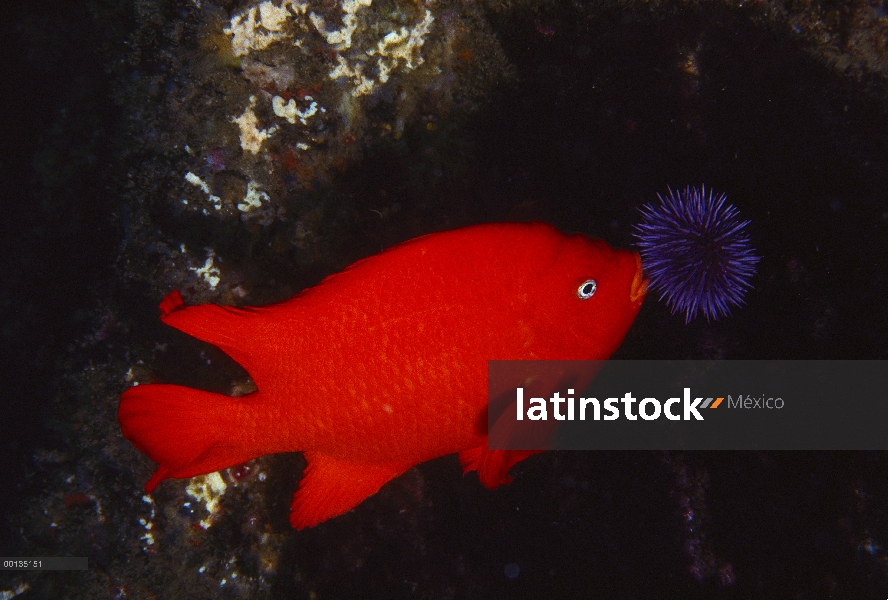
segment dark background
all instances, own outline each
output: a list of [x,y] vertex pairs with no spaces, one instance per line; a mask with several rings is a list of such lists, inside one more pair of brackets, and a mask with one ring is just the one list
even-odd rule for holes
[[[399,146],[371,149],[332,185],[360,196],[385,186],[397,191],[403,211],[374,229],[357,229],[337,247],[341,257],[357,258],[418,233],[488,220],[539,219],[629,248],[638,206],[673,188],[703,184],[727,195],[746,219],[761,260],[747,306],[723,321],[685,323],[652,296],[616,356],[620,358],[888,359],[888,101],[881,78],[845,76],[801,47],[786,28],[765,26],[743,11],[713,5],[645,11],[617,5],[589,16],[583,4],[564,3],[492,13],[490,19],[519,76],[450,139],[465,152],[441,167],[445,182],[432,191],[414,184],[424,151],[437,142],[420,128],[408,130]],[[271,597],[341,597],[874,598],[888,595],[888,460],[883,452],[761,452],[547,452],[516,467],[516,482],[489,493],[471,475],[462,480],[453,456],[423,464],[346,516],[301,533],[274,529],[283,539],[277,576],[262,594]],[[90,473],[102,470],[81,451],[105,442],[71,416],[94,404],[109,405],[104,422],[111,428],[119,379],[106,377],[107,388],[71,387],[70,378],[104,364],[126,371],[127,347],[172,340],[183,357],[194,349],[154,323],[157,298],[147,289],[125,283],[113,265],[128,228],[118,157],[128,142],[122,124],[127,112],[111,95],[122,84],[112,66],[123,53],[132,16],[128,3],[38,1],[1,6],[0,21],[5,48],[2,135],[3,211],[0,262],[4,396],[0,418],[0,555],[88,553],[94,573],[27,575],[31,587],[21,598],[115,597],[142,578],[163,598],[168,583],[144,554],[128,565],[121,530],[84,527],[82,537],[29,535],[61,491],[51,481],[53,456],[75,456]],[[140,492],[132,485],[120,494],[109,484],[93,491],[122,513]],[[283,516],[296,475],[269,502]],[[102,345],[107,313],[119,323],[114,344]],[[67,493],[61,511],[77,523],[78,498]],[[3,572],[0,591],[12,589],[23,578]],[[240,533],[220,537],[219,544],[237,548]],[[314,282],[327,273],[311,272],[298,277]],[[123,468],[148,472],[146,460]],[[681,67],[690,51],[698,67]],[[84,335],[98,342],[83,350]]]

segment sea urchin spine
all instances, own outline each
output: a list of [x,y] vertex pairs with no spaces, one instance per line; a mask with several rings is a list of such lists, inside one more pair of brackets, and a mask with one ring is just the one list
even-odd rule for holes
[[655,207],[646,205],[641,208],[642,221],[634,227],[645,272],[654,290],[666,301],[672,312],[684,312],[687,323],[701,311],[709,321],[728,315],[731,309],[743,305],[746,291],[752,287],[750,282],[760,258],[754,254],[750,238],[745,229],[749,221],[740,221],[738,209],[726,202],[725,194],[715,195],[703,187],[699,189],[688,186],[684,191],[674,192],[671,188],[667,196],[658,195],[662,203]]

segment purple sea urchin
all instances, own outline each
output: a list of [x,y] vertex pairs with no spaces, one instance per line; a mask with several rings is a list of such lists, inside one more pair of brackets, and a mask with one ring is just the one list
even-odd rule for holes
[[667,196],[658,195],[662,203],[655,207],[646,205],[641,208],[642,221],[634,227],[645,272],[653,289],[666,301],[672,312],[684,312],[688,323],[700,311],[710,320],[726,316],[732,308],[743,304],[746,291],[752,287],[750,281],[760,257],[756,256],[745,228],[749,221],[740,221],[738,211],[732,204],[726,204],[726,195],[707,193],[705,186],[699,189],[688,186],[683,192],[670,189]]

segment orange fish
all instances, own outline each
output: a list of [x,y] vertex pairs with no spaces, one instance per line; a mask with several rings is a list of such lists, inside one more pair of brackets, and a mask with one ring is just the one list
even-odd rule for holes
[[118,414],[124,436],[159,465],[146,487],[148,494],[165,478],[186,478],[223,469],[270,453],[304,451],[307,465],[291,505],[291,524],[297,528],[310,527],[352,509],[387,482],[420,462],[457,452],[465,472],[477,469],[481,483],[492,489],[509,480],[508,469],[534,452],[487,449],[487,360],[494,359],[605,359],[619,346],[642,304],[647,286],[638,255],[580,235],[566,235],[545,224],[496,223],[421,236],[360,261],[282,303],[262,307],[186,306],[178,292],[170,293],[160,305],[163,323],[217,346],[246,369],[259,389],[237,398],[176,385],[152,384],[131,387],[122,396]]

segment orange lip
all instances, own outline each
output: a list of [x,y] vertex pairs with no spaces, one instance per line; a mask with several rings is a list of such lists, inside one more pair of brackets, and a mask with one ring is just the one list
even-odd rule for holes
[[642,301],[648,289],[649,281],[645,276],[644,278],[642,263],[640,255],[636,252],[635,257],[637,266],[635,274],[631,283],[630,294],[630,299],[633,303]]

